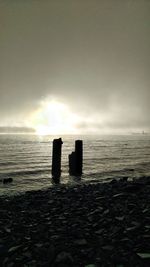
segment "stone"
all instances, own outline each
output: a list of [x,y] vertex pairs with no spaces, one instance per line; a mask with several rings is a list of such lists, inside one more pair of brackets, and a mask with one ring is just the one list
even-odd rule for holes
[[95,231],[95,234],[99,234],[97,235],[102,234],[103,231],[104,233],[104,229],[100,229],[100,230]]
[[137,255],[143,259],[150,259],[150,253],[137,253]]
[[75,244],[79,245],[83,246],[81,245],[86,245],[87,243],[86,239],[78,239],[74,241]]
[[13,181],[13,179],[11,178],[5,178],[1,181],[3,181],[3,184],[12,183]]
[[22,245],[17,245],[19,246],[14,246],[10,248],[9,248],[8,252],[10,253],[14,252],[19,249]]
[[60,263],[63,264],[70,264],[70,267],[72,265],[73,261],[73,259],[70,253],[63,251],[59,253],[56,257],[55,263],[60,264]]

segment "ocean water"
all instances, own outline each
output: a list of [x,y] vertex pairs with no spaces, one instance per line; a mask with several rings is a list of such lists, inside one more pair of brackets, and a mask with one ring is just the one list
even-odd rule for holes
[[[131,179],[150,175],[150,135],[140,135],[112,136],[109,135],[105,136],[61,136],[63,140],[62,155],[62,174],[60,182],[70,185],[74,183],[78,183],[95,182],[99,181],[103,182],[111,180],[114,178],[119,179],[122,177],[127,176]],[[8,135],[0,134],[0,195],[4,195],[19,194],[29,190],[35,190],[47,188],[53,185],[51,177],[52,147],[52,140],[57,137],[52,136],[24,135]],[[76,139],[82,139],[83,141],[84,156],[83,165],[83,175],[81,179],[74,177],[70,177],[68,173],[68,156],[74,149],[74,144]],[[1,180],[5,178],[13,178],[13,183],[4,185]]]

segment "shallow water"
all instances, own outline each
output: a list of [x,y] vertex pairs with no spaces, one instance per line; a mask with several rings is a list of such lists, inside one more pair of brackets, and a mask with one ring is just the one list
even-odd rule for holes
[[[72,183],[84,182],[105,181],[116,178],[127,176],[131,179],[146,175],[150,175],[150,135],[144,135],[107,136],[62,136],[63,141],[62,156],[62,172],[61,183],[74,184]],[[0,181],[0,195],[8,194],[7,195],[20,193],[28,190],[43,189],[52,186],[51,175],[51,170],[52,140],[58,137],[50,136],[24,135],[0,135],[0,180],[4,178],[13,178],[13,183],[8,185],[4,185]],[[74,149],[74,141],[77,139],[83,139],[84,148],[83,175],[81,181],[74,177],[70,177],[68,174],[68,156]]]

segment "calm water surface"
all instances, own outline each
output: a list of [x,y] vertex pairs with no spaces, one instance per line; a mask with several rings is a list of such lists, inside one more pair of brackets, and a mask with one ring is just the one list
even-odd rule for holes
[[[107,181],[115,178],[119,179],[120,177],[127,176],[131,179],[146,175],[150,175],[150,135],[127,135],[125,136],[62,136],[63,141],[62,156],[62,172],[61,183],[74,184],[72,183],[81,182]],[[53,186],[51,180],[52,140],[57,137],[51,136],[23,135],[0,135],[0,180],[4,178],[13,178],[13,183],[8,185],[4,185],[0,182],[0,195],[5,195],[16,194],[24,192],[28,190],[41,189]],[[77,139],[82,139],[84,143],[84,150],[83,175],[81,181],[74,177],[70,177],[68,174],[68,156],[74,149],[74,141]]]

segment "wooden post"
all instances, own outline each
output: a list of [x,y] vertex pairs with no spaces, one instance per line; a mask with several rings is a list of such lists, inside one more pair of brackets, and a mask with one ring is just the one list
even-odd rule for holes
[[76,156],[75,152],[72,152],[69,156],[69,174],[71,175],[75,175],[76,171]]
[[61,148],[63,143],[61,138],[57,139],[54,139],[53,142],[52,159],[52,176],[54,180],[54,181],[60,178],[61,174]]
[[83,157],[83,144],[82,140],[76,140],[75,143],[75,152],[72,152],[69,156],[69,174],[75,176],[81,176],[82,174]]
[[82,175],[82,171],[83,157],[83,144],[82,140],[77,140],[75,141],[75,145],[76,161],[76,171],[77,175],[80,175],[78,176]]

